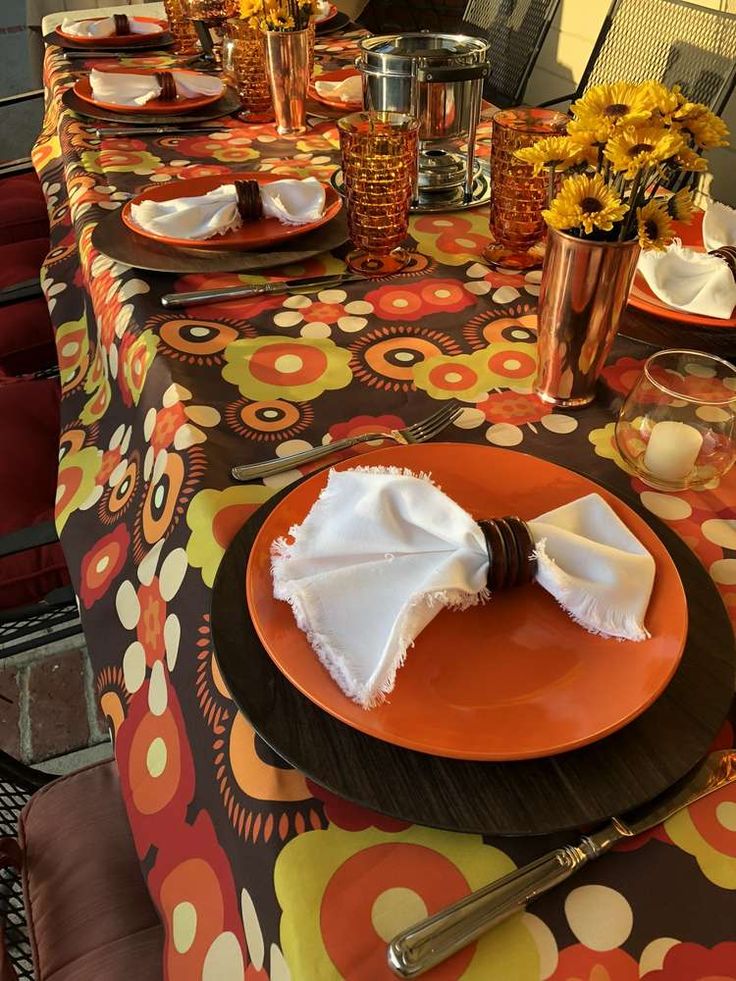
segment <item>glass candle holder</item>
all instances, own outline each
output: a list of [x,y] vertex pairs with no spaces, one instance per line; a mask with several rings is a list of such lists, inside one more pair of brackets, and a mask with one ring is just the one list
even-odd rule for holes
[[544,170],[538,177],[533,177],[533,167],[514,157],[515,151],[533,144],[544,137],[564,134],[569,118],[562,113],[545,109],[520,107],[497,112],[493,118],[491,142],[491,188],[490,229],[493,240],[483,253],[484,260],[493,268],[524,270],[541,267],[544,253],[538,247],[544,238],[546,227],[540,211],[547,206],[549,193],[549,174]]
[[415,192],[417,177],[419,121],[410,116],[392,112],[362,112],[345,116],[338,121],[349,235],[356,248],[346,257],[349,268],[370,276],[388,275],[401,269],[408,263],[410,255],[402,246],[408,232],[409,210]]
[[196,31],[187,11],[184,0],[163,0],[166,16],[169,24],[169,28],[174,40],[173,51],[178,54],[186,56],[198,54],[200,48],[199,40]]
[[228,20],[225,26],[226,35],[222,50],[222,68],[225,75],[237,89],[243,110],[243,115],[249,122],[267,122],[274,118],[270,87],[267,73],[263,33],[258,29],[250,26],[246,19],[233,18]]
[[615,440],[622,457],[647,485],[664,490],[700,489],[726,474],[736,459],[736,366],[716,356],[690,350],[666,350],[653,355],[648,359],[640,376],[622,406],[615,429]]
[[[221,51],[223,36],[222,32],[225,23],[228,19],[236,17],[239,11],[239,0],[183,0],[188,16],[195,26],[200,25],[205,29],[204,34],[209,33],[212,51],[215,61],[219,64],[221,60]],[[200,35],[203,48],[207,54],[207,46]]]

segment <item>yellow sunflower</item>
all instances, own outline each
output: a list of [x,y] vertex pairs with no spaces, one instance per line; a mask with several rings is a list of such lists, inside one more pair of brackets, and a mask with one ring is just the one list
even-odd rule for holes
[[675,220],[687,223],[691,221],[694,210],[692,195],[685,187],[671,196],[667,202],[667,209],[669,216]]
[[599,156],[599,152],[605,145],[605,140],[599,140],[597,134],[592,130],[587,127],[585,123],[575,120],[571,120],[567,127],[568,131],[569,137],[576,146],[584,159],[590,166],[597,167]]
[[651,201],[637,211],[638,238],[641,247],[646,250],[654,249],[663,252],[673,237],[670,218],[667,212],[666,207],[655,201]]
[[571,106],[571,111],[576,120],[584,124],[586,128],[594,132],[598,141],[605,141],[617,128],[640,124],[650,119],[651,113],[646,95],[641,86],[623,82],[595,86],[588,90],[585,95]]
[[552,168],[556,171],[562,171],[583,161],[582,148],[566,136],[553,136],[538,141],[532,146],[515,151],[515,157],[533,166],[535,177],[545,168]]
[[650,80],[640,84],[644,101],[652,113],[658,113],[664,117],[669,117],[681,106],[682,97],[678,86],[669,87],[658,81]]
[[678,151],[674,159],[675,166],[682,170],[692,172],[703,172],[707,171],[708,167],[707,161],[699,154],[687,146],[682,146]]
[[586,234],[590,234],[596,229],[603,231],[610,231],[614,223],[620,221],[628,209],[599,174],[571,176],[564,181],[561,190],[552,203],[549,209],[542,212],[545,221],[551,226],[560,230],[582,228]]
[[726,123],[706,106],[701,104],[690,104],[689,111],[679,113],[676,122],[681,132],[691,137],[697,148],[707,149],[728,146],[729,131]]
[[604,152],[616,171],[623,172],[625,179],[633,179],[637,172],[643,169],[655,166],[672,157],[683,147],[684,141],[678,133],[660,126],[650,126],[640,127],[628,127],[619,131],[609,140]]

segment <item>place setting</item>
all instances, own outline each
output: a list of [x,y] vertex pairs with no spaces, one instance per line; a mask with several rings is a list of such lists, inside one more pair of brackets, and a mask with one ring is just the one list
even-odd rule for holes
[[175,273],[261,270],[302,261],[343,245],[348,239],[341,199],[331,187],[315,179],[281,179],[274,175],[255,172],[234,172],[229,174],[183,180],[154,185],[134,196],[122,208],[103,217],[92,233],[92,245],[111,258],[138,268]]
[[65,18],[59,26],[44,36],[44,41],[68,51],[89,51],[91,57],[98,53],[118,53],[170,48],[174,41],[167,21],[145,16],[128,16],[122,13],[110,16],[78,19],[71,17]]

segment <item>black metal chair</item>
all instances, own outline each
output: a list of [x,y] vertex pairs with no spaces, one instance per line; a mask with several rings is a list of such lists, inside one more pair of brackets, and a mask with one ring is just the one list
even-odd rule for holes
[[567,95],[540,104],[546,107],[578,98],[592,86],[624,79],[633,83],[655,78],[670,86],[678,84],[689,99],[706,104],[716,113],[722,112],[736,84],[736,15],[681,0],[613,0],[576,91]]
[[[19,981],[35,981],[31,949],[29,942],[20,870],[11,861],[0,866],[0,926],[4,933],[5,953]],[[54,778],[21,763],[0,750],[0,838],[16,839],[19,814],[32,795]]]
[[489,43],[490,74],[484,85],[484,97],[501,108],[521,104],[529,78],[559,6],[560,0],[469,0],[463,16],[463,22],[469,33],[483,36]]

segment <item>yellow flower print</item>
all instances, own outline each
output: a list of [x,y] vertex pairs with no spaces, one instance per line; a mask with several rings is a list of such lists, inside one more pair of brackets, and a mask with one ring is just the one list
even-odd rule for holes
[[242,395],[250,400],[282,398],[292,401],[306,401],[316,398],[328,390],[342,389],[351,383],[352,374],[349,364],[351,354],[328,339],[287,338],[278,336],[266,336],[253,339],[249,338],[233,342],[224,350],[227,364],[223,370],[223,377],[238,387]]
[[118,381],[123,399],[126,405],[138,404],[148,370],[153,359],[159,343],[159,337],[151,330],[146,330],[133,340],[131,334],[125,334],[119,350],[119,357],[120,369],[118,375]]
[[[486,883],[513,870],[514,865],[502,851],[483,843],[480,836],[449,833],[415,826],[394,834],[373,828],[351,833],[332,824],[328,829],[303,833],[290,841],[278,856],[273,877],[282,912],[280,941],[292,977],[337,981],[348,977],[357,981],[375,981],[392,977],[386,963],[386,944],[398,931]],[[452,968],[446,967],[443,977],[468,981],[538,981],[539,959],[534,939],[519,916],[489,932],[457,956]]]
[[703,874],[716,885],[724,889],[736,890],[736,788],[732,785],[697,802],[669,819],[663,827],[674,844],[695,858]]
[[528,343],[513,343],[501,341],[491,343],[485,348],[468,355],[433,357],[420,362],[414,369],[413,378],[416,387],[428,392],[432,398],[440,400],[454,398],[475,403],[493,388],[503,388],[521,392],[529,392],[536,372],[536,345]]
[[68,452],[62,457],[59,467],[55,516],[57,531],[61,533],[70,515],[84,503],[95,487],[95,480],[102,463],[103,451],[91,446]]
[[594,446],[596,455],[611,460],[623,471],[633,476],[636,474],[624,460],[621,456],[616,445],[614,435],[615,427],[615,423],[607,423],[605,427],[591,431],[589,435],[589,440]]
[[195,495],[188,507],[186,521],[192,533],[186,545],[188,561],[191,566],[202,570],[202,579],[207,587],[212,587],[217,569],[227,547],[234,536],[255,509],[268,500],[274,490],[260,485],[232,486],[220,491],[212,489],[202,490]]
[[448,213],[417,215],[410,217],[409,233],[416,240],[418,252],[437,258],[445,265],[460,266],[472,261],[477,261],[478,257],[490,240],[487,216],[476,211],[466,211],[461,214]]
[[89,365],[89,340],[86,312],[79,320],[66,322],[59,326],[56,332],[56,341],[62,390],[66,394],[78,386],[85,378]]

